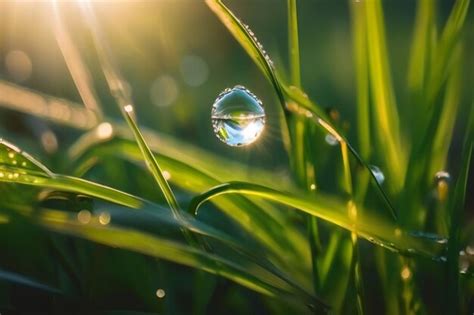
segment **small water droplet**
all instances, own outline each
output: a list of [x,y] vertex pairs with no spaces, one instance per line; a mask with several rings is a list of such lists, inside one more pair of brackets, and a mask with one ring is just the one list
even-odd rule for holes
[[130,105],[125,105],[124,108],[125,111],[129,113],[133,112],[134,110],[133,106],[129,104]]
[[436,172],[435,177],[436,181],[445,180],[445,181],[449,181],[451,178],[450,174],[446,171],[442,171],[444,170]]
[[163,170],[163,176],[165,179],[166,180],[170,180],[171,178],[171,173],[169,171],[165,170]]
[[217,137],[225,143],[231,146],[241,146],[250,144],[257,140],[263,131],[265,123],[265,114],[262,102],[251,92],[243,86],[236,86],[231,89],[226,89],[218,96],[213,105],[211,114],[214,131]]
[[161,289],[158,289],[156,292],[156,296],[161,299],[162,298],[164,298],[166,294],[165,290]]
[[113,127],[110,123],[106,122],[102,122],[104,123],[99,124],[96,129],[96,133],[99,139],[107,139],[111,137],[112,137],[113,133],[114,132]]
[[106,211],[102,212],[101,212],[99,216],[99,223],[103,225],[108,225],[110,223],[111,219],[110,213]]
[[407,280],[411,277],[411,271],[409,267],[408,266],[404,266],[402,269],[400,274],[402,279],[406,281]]
[[330,145],[332,146],[336,146],[339,142],[333,135],[329,134],[328,133],[325,137],[325,142]]
[[379,185],[383,184],[383,183],[385,180],[385,176],[381,170],[380,169],[380,168],[374,165],[370,165],[369,167],[372,173],[377,181]]
[[89,223],[91,219],[91,215],[90,211],[86,210],[81,210],[77,215],[77,219],[80,223],[84,224],[88,224]]

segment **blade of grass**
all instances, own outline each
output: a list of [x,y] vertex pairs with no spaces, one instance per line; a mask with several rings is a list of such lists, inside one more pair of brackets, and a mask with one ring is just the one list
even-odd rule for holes
[[[128,207],[142,210],[127,218],[126,222],[131,222],[135,219],[139,218],[140,213],[148,214],[147,222],[156,222],[155,226],[166,224],[173,226],[179,229],[188,231],[217,240],[243,254],[249,259],[253,260],[260,265],[301,291],[305,291],[298,284],[270,264],[257,257],[249,250],[239,245],[237,241],[225,234],[205,224],[194,219],[188,215],[177,218],[173,215],[162,208],[147,201],[111,188],[77,178],[56,174],[49,171],[42,171],[47,169],[38,162],[28,155],[12,145],[2,142],[0,148],[0,181],[23,184],[63,191],[68,191],[101,199]],[[10,160],[2,162],[6,156]],[[61,216],[68,215],[65,213],[61,214],[57,214]],[[253,252],[260,252],[259,249]],[[116,213],[114,219],[117,219]],[[15,155],[11,154],[15,151]]]
[[193,247],[141,232],[128,229],[120,228],[109,225],[105,227],[98,224],[91,224],[85,225],[50,212],[42,212],[38,218],[40,223],[55,231],[83,238],[109,246],[118,247],[158,258],[164,259],[222,276],[253,290],[274,297],[294,299],[302,299],[307,303],[313,304],[322,309],[327,309],[326,305],[319,300],[307,295],[300,295],[302,292],[296,292],[283,281],[259,266],[249,262],[239,261],[231,261],[216,254],[211,254]]
[[459,276],[459,262],[460,240],[460,234],[462,226],[462,219],[464,211],[465,201],[470,165],[474,143],[474,111],[471,107],[470,113],[470,117],[468,122],[462,155],[462,160],[458,178],[454,188],[454,193],[450,201],[451,217],[448,247],[448,264],[447,268],[448,280],[448,299],[449,311],[453,314],[461,314],[461,306]]
[[[290,112],[314,121],[321,128],[332,135],[339,140],[344,139],[348,145],[349,150],[372,175],[373,179],[375,180],[367,164],[362,159],[356,151],[330,123],[328,123],[327,114],[322,109],[309,99],[309,98],[302,90],[295,86],[287,86],[283,82],[274,68],[266,59],[261,47],[254,37],[239,19],[219,0],[206,0],[206,3],[219,18],[262,71],[266,77],[273,85],[278,96],[284,112]],[[396,214],[387,196],[377,182],[376,186],[383,196],[393,215]],[[292,101],[286,102],[285,97]]]
[[384,160],[389,179],[388,183],[392,192],[396,192],[400,191],[403,185],[406,167],[406,153],[402,146],[397,107],[393,90],[390,71],[388,61],[388,56],[385,38],[385,32],[381,0],[365,1],[365,12],[368,49],[368,54],[370,58],[369,68],[372,96],[374,105],[373,110],[375,123],[374,132],[377,136],[378,144],[381,150],[380,155]]
[[48,292],[50,294],[58,294],[62,292],[60,290],[51,286],[30,278],[23,275],[2,269],[0,269],[0,281],[5,281],[13,284],[25,286],[37,289]]
[[367,40],[366,36],[367,32],[365,22],[365,3],[358,1],[351,1],[352,26],[353,32],[353,40],[354,60],[356,71],[357,97],[357,121],[359,148],[360,155],[363,159],[368,160],[371,154],[370,141],[371,137],[370,132],[369,90],[368,67],[369,69],[367,54]]
[[[410,57],[408,69],[408,86],[412,94],[418,94],[423,92],[425,81],[427,78],[428,72],[430,69],[430,51],[433,44],[433,33],[435,30],[435,2],[432,0],[422,0],[417,3],[414,32],[411,47]],[[419,100],[419,96],[414,98]]]
[[92,82],[91,75],[84,62],[77,48],[71,38],[68,31],[63,22],[59,6],[57,1],[52,1],[53,13],[53,26],[56,40],[78,91],[85,106],[96,113],[99,119],[102,117],[102,113],[96,93]]
[[89,5],[85,15],[87,16],[92,35],[101,66],[111,93],[114,97],[119,108],[122,114],[130,128],[141,150],[147,166],[161,190],[171,210],[176,217],[180,219],[180,207],[167,181],[164,176],[162,171],[140,131],[132,114],[134,109],[131,97],[131,92],[125,88],[126,82],[122,77],[117,68],[113,63],[111,54],[104,37],[99,26],[94,12]]
[[[276,254],[275,259],[284,264],[292,270],[299,270],[301,280],[307,280],[307,269],[309,258],[305,241],[295,227],[288,225],[286,219],[277,217],[271,207],[263,205],[256,200],[252,200],[239,196],[232,196],[238,198],[218,198],[212,201],[232,219],[264,244]],[[170,181],[178,187],[194,193],[199,193],[223,182],[223,178],[216,174],[211,175],[207,172],[183,163],[170,157],[155,153],[155,157],[163,168],[167,170],[171,176]],[[123,158],[135,163],[141,163],[141,153],[135,142],[118,139],[114,139],[104,143],[97,142],[97,146],[91,147],[81,156],[75,155],[73,161],[77,160],[74,167],[84,171],[84,166],[91,167],[106,157]]]
[[251,195],[256,196],[295,208],[306,213],[310,214],[341,227],[362,237],[375,244],[400,253],[404,255],[409,255],[414,254],[435,260],[441,260],[440,256],[446,247],[441,243],[427,239],[419,238],[409,233],[403,232],[396,224],[385,219],[378,218],[373,215],[368,216],[361,209],[358,213],[356,223],[348,215],[340,210],[348,208],[341,202],[331,199],[319,193],[316,198],[311,198],[298,194],[283,192],[255,184],[238,182],[229,182],[216,187],[194,198],[193,202],[190,206],[190,210],[197,211],[204,202],[219,195],[233,193]]
[[99,119],[96,113],[86,108],[80,104],[48,95],[22,87],[6,81],[0,80],[0,104],[2,107],[39,117],[66,126],[84,130],[88,130],[98,125]]

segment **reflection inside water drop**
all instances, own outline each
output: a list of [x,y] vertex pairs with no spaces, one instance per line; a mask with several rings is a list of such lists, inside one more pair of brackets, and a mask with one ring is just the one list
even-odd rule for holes
[[265,114],[262,102],[251,92],[243,86],[235,86],[234,88],[225,90],[218,96],[213,105],[211,115],[214,132],[219,139],[230,146],[242,146],[250,144],[257,140],[263,131],[265,123]]
[[380,169],[380,168],[374,165],[370,165],[369,167],[376,180],[380,185],[385,181],[385,177],[383,173]]

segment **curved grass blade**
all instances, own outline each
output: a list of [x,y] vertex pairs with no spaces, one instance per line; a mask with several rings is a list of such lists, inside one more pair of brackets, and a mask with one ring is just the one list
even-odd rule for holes
[[[18,183],[87,195],[93,197],[132,208],[143,210],[130,217],[125,221],[131,222],[141,213],[148,214],[148,222],[155,222],[157,226],[164,224],[170,225],[179,229],[192,232],[202,236],[209,237],[222,243],[232,248],[271,273],[278,277],[300,291],[305,292],[298,284],[260,257],[255,256],[251,251],[243,247],[235,240],[226,234],[192,218],[184,213],[182,213],[179,219],[164,209],[147,201],[111,188],[91,182],[77,178],[55,174],[49,171],[39,174],[38,170],[32,170],[24,169],[20,166],[26,164],[10,163],[0,163],[0,181]],[[14,148],[17,153],[22,152],[17,148],[10,144],[3,144],[0,148],[0,156],[7,156]],[[36,165],[42,169],[47,169],[31,157],[27,161],[35,161]],[[55,217],[63,217],[68,214],[62,212]]]
[[403,232],[395,223],[373,216],[367,216],[364,211],[358,210],[355,220],[349,217],[340,209],[347,209],[347,205],[319,194],[314,198],[283,192],[255,184],[239,182],[229,182],[216,187],[196,197],[190,206],[190,210],[197,212],[200,206],[206,201],[219,195],[233,193],[251,195],[256,196],[295,208],[312,215],[339,226],[362,237],[375,244],[406,255],[414,254],[435,260],[445,260],[441,257],[445,249],[444,242],[434,242],[424,239],[415,237],[408,233]]
[[[252,200],[241,196],[225,196],[212,200],[215,204],[239,225],[275,253],[275,259],[288,267],[293,271],[299,271],[301,281],[307,280],[307,266],[309,266],[309,258],[307,250],[307,243],[293,225],[288,225],[286,220],[277,216],[277,212],[267,205],[263,205],[256,200]],[[155,157],[162,166],[171,175],[170,182],[179,187],[193,193],[199,193],[223,182],[227,176],[222,177],[216,174],[210,175],[210,172],[206,172],[181,162],[171,157],[156,153]],[[75,156],[75,168],[85,171],[84,167],[90,167],[99,162],[98,156],[102,159],[110,156],[115,158],[120,157],[135,163],[141,163],[141,153],[136,144],[130,141],[116,138],[96,146],[89,146],[88,150],[79,156]]]
[[263,268],[248,261],[231,261],[216,254],[212,254],[193,247],[145,233],[123,228],[90,224],[84,225],[79,223],[75,220],[70,220],[50,212],[44,212],[37,218],[41,224],[55,231],[87,239],[91,241],[136,252],[203,270],[226,278],[258,292],[274,297],[294,299],[302,299],[309,304],[313,304],[322,309],[327,309],[326,305],[319,300],[307,295],[301,295],[285,282]]
[[[309,97],[299,88],[295,86],[288,86],[284,84],[278,74],[267,60],[261,46],[255,38],[252,32],[219,0],[206,0],[206,3],[219,18],[262,71],[267,79],[271,82],[280,100],[282,107],[285,112],[290,112],[305,117],[314,121],[321,128],[335,137],[339,142],[344,141],[347,143],[349,150],[356,158],[372,175],[375,185],[382,195],[390,209],[391,215],[396,216],[395,211],[391,203],[386,194],[373,176],[367,164],[362,159],[357,152],[337,130],[328,122],[327,115],[322,109],[309,99]],[[289,98],[293,102],[286,102],[285,97]]]

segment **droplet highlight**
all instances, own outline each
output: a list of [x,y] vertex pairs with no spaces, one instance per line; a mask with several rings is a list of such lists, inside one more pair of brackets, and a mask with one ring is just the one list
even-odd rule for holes
[[327,134],[325,137],[325,142],[331,146],[335,146],[340,142],[331,134]]
[[385,180],[385,176],[381,170],[380,169],[380,168],[374,165],[370,165],[369,167],[371,171],[379,185],[382,185]]
[[231,89],[227,89],[220,93],[213,105],[211,115],[214,132],[220,140],[230,146],[243,146],[248,145],[256,141],[263,132],[265,124],[265,113],[262,102],[251,92],[243,86],[238,85]]

